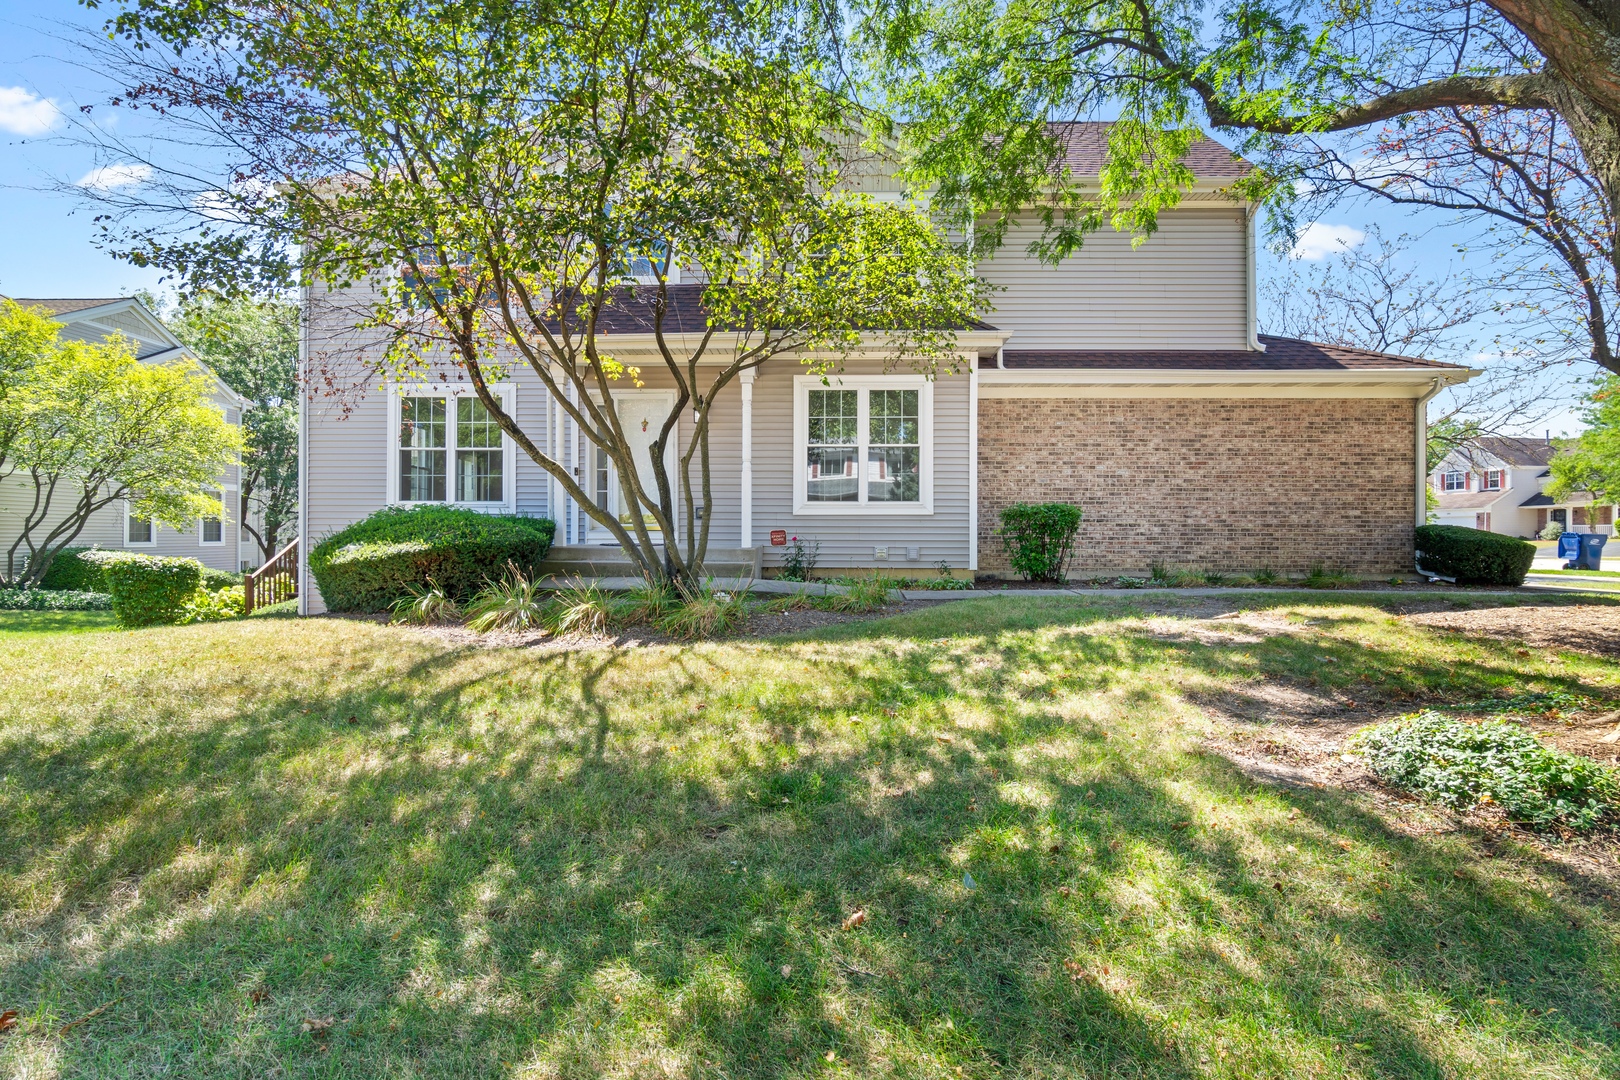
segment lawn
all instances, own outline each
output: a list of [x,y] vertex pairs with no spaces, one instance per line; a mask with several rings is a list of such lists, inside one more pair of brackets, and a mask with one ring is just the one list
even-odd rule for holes
[[1532,569],[1529,573],[1535,575],[1553,575],[1608,578],[1620,578],[1620,571],[1600,570]]
[[[1131,602],[1007,597],[962,602],[789,639],[575,652],[454,647],[426,634],[363,622],[285,619],[67,635],[61,616],[36,616],[43,632],[0,635],[0,1008],[21,1014],[0,1040],[0,1074],[35,1077],[1233,1077],[1603,1077],[1620,1073],[1620,949],[1611,886],[1532,845],[1464,829],[1401,830],[1366,792],[1259,784],[1210,747],[1225,723],[1197,703],[1283,685],[1405,707],[1535,689],[1620,698],[1615,663],[1420,628],[1360,599],[1277,595],[1223,598],[1145,620]],[[1209,603],[1259,607],[1282,628],[1266,637],[1206,632]]]

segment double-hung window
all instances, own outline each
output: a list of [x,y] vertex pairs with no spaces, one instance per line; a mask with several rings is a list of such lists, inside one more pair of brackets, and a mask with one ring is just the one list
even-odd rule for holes
[[[201,517],[199,524],[199,542],[203,545],[218,545],[224,543],[223,528],[223,519],[219,516]],[[216,490],[211,490],[204,493],[210,498],[220,500],[223,512],[223,493]]]
[[1442,490],[1447,492],[1464,490],[1466,482],[1465,474],[1461,471],[1449,471],[1442,474]]
[[812,376],[800,376],[795,384],[795,514],[926,514],[932,512],[932,434],[933,384],[920,376],[839,376],[824,381]]
[[1482,477],[1481,489],[1485,491],[1498,491],[1503,489],[1503,470],[1486,470]]
[[[391,487],[395,501],[406,504],[451,503],[495,508],[510,505],[514,449],[491,413],[470,387],[449,387],[401,388],[396,399]],[[511,409],[511,387],[498,387],[494,390],[504,409]]]

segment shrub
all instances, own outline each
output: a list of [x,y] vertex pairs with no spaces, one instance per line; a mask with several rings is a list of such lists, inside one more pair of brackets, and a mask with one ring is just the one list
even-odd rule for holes
[[107,593],[72,590],[48,590],[37,588],[29,589],[0,590],[0,610],[25,611],[102,611],[111,609],[112,599]]
[[227,586],[223,589],[212,590],[206,587],[199,588],[184,605],[178,622],[184,624],[219,621],[243,617],[245,613],[245,597],[240,586]]
[[1531,543],[1502,535],[1459,526],[1427,525],[1416,528],[1417,561],[1419,568],[1434,574],[1455,579],[1459,584],[1491,584],[1516,586],[1522,584],[1535,557],[1536,549]]
[[1548,540],[1556,540],[1562,535],[1565,530],[1563,524],[1556,520],[1550,520],[1546,526],[1544,526],[1538,535],[1538,539],[1545,541]]
[[460,602],[473,598],[488,582],[498,580],[510,565],[531,579],[551,545],[555,527],[548,519],[493,515],[451,507],[386,508],[320,542],[310,551],[309,566],[328,608],[334,611],[385,611],[414,588],[425,588],[431,578],[450,599]]
[[1539,828],[1562,826],[1583,831],[1613,820],[1620,797],[1620,778],[1614,770],[1593,760],[1549,747],[1519,725],[1497,720],[1473,723],[1428,711],[1396,719],[1360,733],[1351,744],[1364,756],[1373,772],[1388,783],[1422,794],[1452,807],[1498,804],[1512,820]]
[[99,549],[89,547],[65,547],[57,553],[37,587],[38,589],[103,593],[107,591],[104,576],[100,567],[95,561],[83,557],[88,553]]
[[204,566],[202,572],[202,587],[211,592],[215,592],[234,587],[241,587],[244,582],[244,575]]
[[514,566],[509,566],[507,574],[498,581],[489,583],[477,596],[468,609],[468,627],[479,633],[502,631],[521,632],[541,628],[545,620],[548,604],[543,592],[538,585]]
[[1081,508],[1072,504],[1050,503],[1046,504],[1016,504],[1001,511],[999,533],[1013,569],[1029,580],[1064,582],[1082,517]]
[[784,553],[780,575],[783,580],[803,582],[809,581],[819,558],[819,541],[805,541],[797,536],[792,536],[788,550]]
[[201,584],[203,565],[194,559],[155,556],[123,551],[95,551],[84,555],[101,567],[111,598],[111,608],[120,623],[130,627],[172,624],[182,621]]
[[393,603],[391,621],[395,623],[409,623],[421,625],[453,621],[461,616],[460,606],[430,579],[425,586],[408,586],[408,594]]

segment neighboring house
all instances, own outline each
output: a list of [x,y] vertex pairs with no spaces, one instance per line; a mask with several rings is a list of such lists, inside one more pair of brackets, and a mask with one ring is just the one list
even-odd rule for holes
[[[132,516],[124,502],[114,503],[94,514],[73,544],[194,558],[215,569],[234,571],[240,569],[239,530],[236,521],[238,471],[234,466],[221,479],[220,488],[225,514],[224,518],[200,520],[183,531]],[[62,327],[63,339],[99,342],[122,335],[142,362],[162,364],[185,358],[204,365],[138,300],[131,298],[50,299],[12,298],[23,307],[46,310]],[[32,501],[33,485],[26,478],[14,476],[0,482],[0,550],[8,549],[17,539],[24,506]],[[212,399],[231,424],[240,424],[244,401],[215,375]]]
[[1430,518],[1437,524],[1459,525],[1527,539],[1536,537],[1553,520],[1565,527],[1612,533],[1614,523],[1612,506],[1591,507],[1592,497],[1585,493],[1573,493],[1557,501],[1544,492],[1551,479],[1549,465],[1557,451],[1550,440],[1518,437],[1483,437],[1461,444],[1445,456],[1429,478],[1436,502]]
[[[773,529],[819,542],[821,570],[921,574],[942,561],[958,572],[1009,573],[996,530],[1000,511],[1014,502],[1068,501],[1085,510],[1072,575],[1142,574],[1153,561],[1197,569],[1302,571],[1317,563],[1379,577],[1412,570],[1414,527],[1424,521],[1426,401],[1442,388],[1472,377],[1465,367],[1256,334],[1254,205],[1234,201],[1225,188],[1248,167],[1217,144],[1203,139],[1187,156],[1199,181],[1144,245],[1104,230],[1056,267],[1026,254],[1040,227],[1033,216],[1012,228],[1002,249],[977,269],[1001,290],[985,323],[958,333],[962,373],[929,379],[856,357],[824,385],[791,358],[777,359],[727,390],[712,413],[713,513],[710,556],[719,564],[777,568],[784,549],[769,544]],[[613,542],[541,469],[484,421],[467,385],[390,384],[359,399],[303,401],[304,553],[311,543],[387,504],[449,502],[556,519],[559,564]],[[527,433],[572,468],[603,506],[617,509],[612,471],[577,434],[532,373],[519,364],[498,391]],[[312,289],[306,293],[303,349],[312,385],[330,384],[339,358],[376,350],[380,336],[352,329],[359,298]],[[612,355],[641,369],[646,389],[616,392],[625,430],[636,430],[639,411],[667,408],[647,305],[631,302],[609,310]],[[836,446],[811,442],[815,418],[880,415],[916,420],[914,443],[875,454],[867,421]],[[1069,127],[1069,163],[1077,174],[1097,176],[1107,133],[1102,124]],[[675,285],[667,331],[703,330],[700,283]],[[861,187],[881,193],[900,186],[880,171]],[[306,579],[299,590],[310,611],[321,610],[318,590]],[[915,459],[917,467],[893,478],[881,463]],[[354,360],[353,385],[367,381]]]

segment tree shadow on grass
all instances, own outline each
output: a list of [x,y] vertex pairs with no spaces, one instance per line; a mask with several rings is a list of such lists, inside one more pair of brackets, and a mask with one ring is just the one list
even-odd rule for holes
[[[1207,678],[1245,677],[1290,662],[1298,645],[1186,648],[1144,637],[1086,633],[1118,611],[1081,617],[1071,609],[984,619],[968,633],[935,642],[935,621],[909,632],[903,620],[777,647],[793,664],[777,670],[703,646],[667,656],[679,675],[623,652],[536,656],[473,650],[436,651],[389,670],[357,673],[333,658],[316,689],[268,690],[227,717],[200,724],[184,704],[154,704],[133,722],[111,707],[90,727],[6,738],[5,804],[21,842],[0,855],[0,872],[36,915],[1,922],[0,996],[67,1020],[117,998],[119,1005],[65,1036],[27,1034],[66,1076],[170,1071],[188,1075],[489,1076],[535,1067],[543,1074],[811,1075],[833,1060],[861,1075],[1056,1072],[1085,1076],[1299,1075],[1324,1062],[1390,1075],[1437,1075],[1457,1068],[1455,1039],[1501,1054],[1499,1073],[1615,1056],[1614,1002],[1597,974],[1614,967],[1616,944],[1595,909],[1546,899],[1534,882],[1484,873],[1460,841],[1398,836],[1348,793],[1266,791],[1217,759],[1122,740],[1048,702],[1047,683],[1090,694],[1124,686],[1131,710],[1168,710],[1170,687],[1143,686],[1129,672],[1173,663]],[[1469,693],[1496,677],[1491,661],[1450,666],[1447,685]],[[1221,830],[1205,815],[1254,803],[1267,811]],[[778,686],[761,715],[747,713],[751,685]],[[828,646],[865,640],[884,648],[846,657]],[[324,1035],[302,1032],[302,1017],[336,1018]]]

